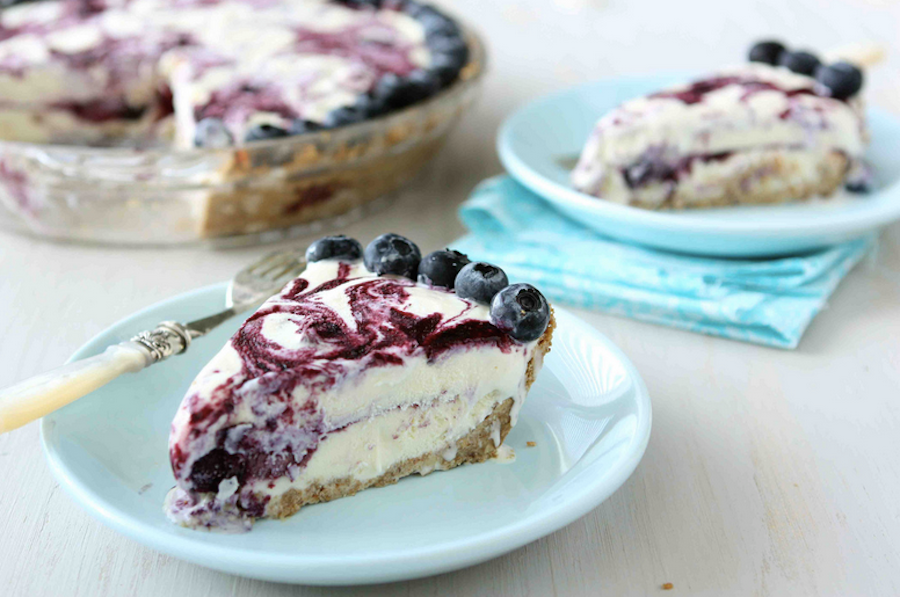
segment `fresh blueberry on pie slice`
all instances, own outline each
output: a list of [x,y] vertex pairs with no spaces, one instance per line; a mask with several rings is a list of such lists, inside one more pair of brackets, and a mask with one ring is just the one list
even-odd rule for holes
[[755,45],[750,51],[750,63],[686,84],[628,101],[599,119],[570,178],[575,189],[608,201],[647,208],[688,208],[757,203],[774,203],[830,195],[842,187],[861,188],[860,175],[868,170],[861,164],[868,138],[860,91],[863,76],[859,68],[843,62],[825,66],[810,52],[790,52],[779,42],[769,41]]
[[[380,236],[364,250],[347,236],[329,237],[311,245],[307,270],[254,313],[192,383],[172,423],[169,448],[176,484],[165,502],[170,519],[185,526],[226,530],[248,530],[255,517],[287,518],[304,506],[349,496],[367,488],[385,486],[413,473],[422,475],[496,457],[550,348],[554,320],[548,304],[537,288],[518,283],[483,297],[490,285],[481,281],[478,300],[462,297],[451,288],[433,283],[468,258],[450,251],[419,270],[419,249],[409,240],[394,234]],[[425,270],[427,280],[415,280]]]

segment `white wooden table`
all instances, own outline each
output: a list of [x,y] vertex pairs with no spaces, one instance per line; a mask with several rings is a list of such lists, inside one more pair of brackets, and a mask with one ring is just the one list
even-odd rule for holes
[[[646,455],[633,477],[603,505],[563,530],[497,560],[462,571],[408,583],[345,589],[303,588],[257,582],[214,572],[161,555],[114,533],[87,516],[59,490],[43,461],[35,423],[0,438],[0,597],[38,596],[403,595],[483,594],[516,596],[656,594],[672,582],[672,595],[899,595],[900,583],[900,225],[885,231],[878,254],[851,273],[793,353],[758,347],[592,313],[582,313],[628,354],[645,378],[654,402],[654,429]],[[500,170],[493,148],[493,134],[504,115],[527,99],[559,87],[612,74],[670,69],[701,69],[741,60],[750,40],[773,34],[797,45],[824,48],[851,41],[896,39],[900,9],[886,0],[727,2],[632,2],[625,0],[458,0],[452,4],[490,36],[493,53],[489,80],[477,111],[464,122],[434,166],[393,208],[346,230],[364,241],[387,229],[411,236],[427,251],[439,247],[463,233],[454,215],[456,206],[477,181]],[[126,250],[51,244],[2,234],[0,250],[0,387],[61,363],[84,341],[121,317],[170,295],[228,278],[234,270],[259,254],[259,248],[216,252],[198,249]],[[899,51],[891,48],[888,63],[876,72],[868,90],[875,103],[887,106],[898,94]]]

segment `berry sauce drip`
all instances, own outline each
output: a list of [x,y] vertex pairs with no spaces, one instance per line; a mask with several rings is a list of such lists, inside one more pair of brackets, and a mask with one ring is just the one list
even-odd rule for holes
[[787,90],[772,83],[753,78],[737,76],[722,76],[695,82],[685,89],[674,91],[664,91],[651,95],[650,98],[669,99],[677,99],[688,105],[692,105],[702,102],[707,95],[728,86],[739,85],[745,88],[745,92],[740,100],[745,101],[754,94],[764,91],[778,91],[789,97],[800,95],[817,95],[814,90],[812,84],[807,88],[802,88]]
[[[197,393],[189,397],[190,429],[187,443],[174,442],[169,456],[180,487],[193,492],[215,492],[222,481],[236,476],[242,489],[237,497],[240,509],[255,517],[263,514],[268,497],[256,498],[244,483],[265,481],[286,475],[295,477],[315,451],[322,436],[339,431],[355,420],[333,421],[327,426],[318,405],[318,396],[337,385],[375,367],[403,366],[409,358],[424,358],[432,364],[451,351],[487,346],[509,353],[518,343],[491,323],[468,315],[477,305],[464,300],[462,312],[453,316],[437,312],[421,316],[406,309],[415,281],[393,277],[353,277],[350,264],[341,263],[336,277],[311,288],[307,279],[296,279],[277,297],[251,316],[230,341],[241,361],[241,370],[213,389],[211,397],[202,401]],[[291,328],[292,346],[284,346],[266,334],[274,326]],[[233,413],[249,408],[259,423],[234,423]],[[215,428],[215,443],[197,451],[190,442],[206,436]],[[428,292],[454,294],[448,290],[430,288]],[[347,306],[340,313],[333,305],[337,302]],[[298,404],[297,396],[307,396],[302,404]]]

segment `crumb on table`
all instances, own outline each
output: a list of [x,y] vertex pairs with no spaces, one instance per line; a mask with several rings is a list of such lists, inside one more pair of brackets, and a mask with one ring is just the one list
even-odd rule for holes
[[661,585],[662,590],[670,590],[674,588],[674,585],[670,582],[668,582]]
[[532,441],[527,441],[526,444],[527,447],[534,447],[536,446],[536,442]]

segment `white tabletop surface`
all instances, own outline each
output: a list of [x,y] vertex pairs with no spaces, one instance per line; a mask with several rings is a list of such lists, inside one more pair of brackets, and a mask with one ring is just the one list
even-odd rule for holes
[[[650,595],[673,583],[672,595],[900,595],[900,225],[883,233],[879,253],[849,274],[795,351],[788,352],[697,335],[595,313],[580,313],[624,349],[647,381],[654,407],[654,429],[646,455],[631,479],[603,505],[565,529],[506,556],[472,568],[427,579],[374,587],[328,589],[269,584],[214,572],[160,554],[120,536],[90,518],[62,493],[44,463],[35,423],[0,438],[0,596],[30,596],[411,595]],[[775,34],[796,46],[823,48],[861,40],[894,41],[900,24],[900,6],[885,0],[727,2],[600,0],[456,0],[453,7],[481,27],[491,41],[491,70],[482,100],[428,172],[391,209],[345,231],[365,241],[388,229],[410,236],[426,250],[438,248],[464,232],[454,215],[456,206],[479,179],[500,171],[492,143],[498,124],[514,107],[549,90],[609,75],[665,69],[706,69],[741,60],[751,39]],[[0,387],[59,364],[92,335],[135,310],[192,288],[226,279],[261,250],[127,250],[53,244],[0,234]],[[870,75],[869,96],[873,103],[898,108],[900,51],[891,48],[886,63]]]

